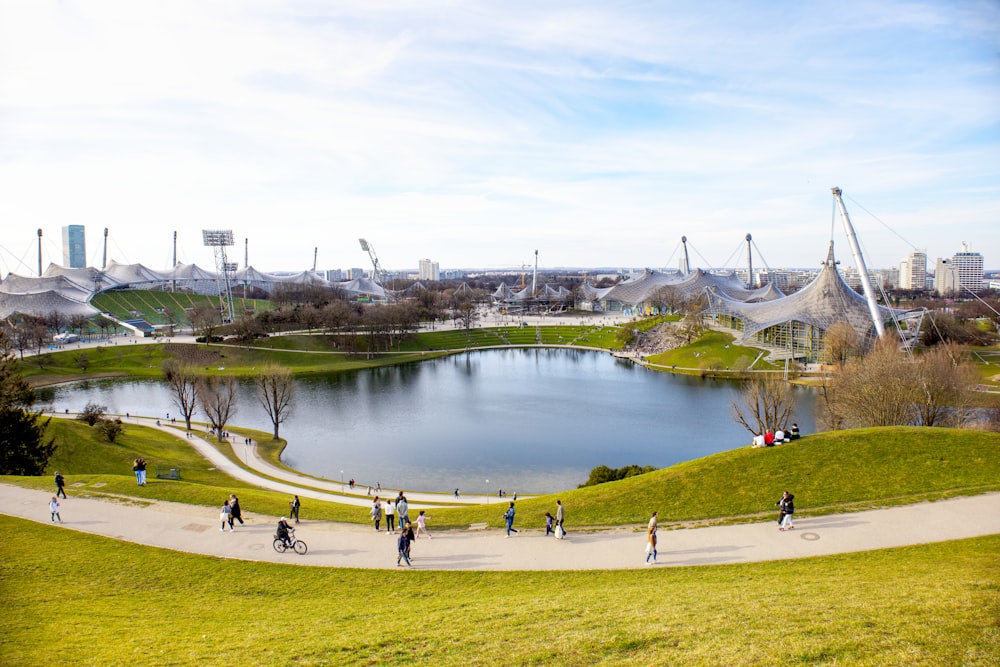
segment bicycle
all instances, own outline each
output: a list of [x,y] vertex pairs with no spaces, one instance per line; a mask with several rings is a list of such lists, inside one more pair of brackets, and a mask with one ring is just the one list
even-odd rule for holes
[[296,554],[303,555],[307,553],[307,546],[305,542],[295,537],[294,530],[290,529],[287,543],[276,534],[274,536],[273,547],[276,552],[283,553],[289,549],[293,549]]

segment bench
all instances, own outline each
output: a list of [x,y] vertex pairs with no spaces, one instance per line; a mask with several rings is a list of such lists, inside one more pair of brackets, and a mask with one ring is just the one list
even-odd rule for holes
[[160,479],[181,480],[179,468],[161,468],[157,465],[156,470],[156,478]]

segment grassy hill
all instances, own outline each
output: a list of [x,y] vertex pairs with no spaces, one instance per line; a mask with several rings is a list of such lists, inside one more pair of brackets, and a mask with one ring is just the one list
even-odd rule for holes
[[[145,290],[116,290],[95,295],[90,304],[102,312],[109,313],[117,319],[124,320],[141,318],[154,325],[173,324],[188,326],[190,313],[198,306],[207,303],[217,306],[219,302],[218,297],[180,292]],[[271,309],[271,302],[267,300],[247,299],[233,297],[233,308],[235,312],[259,312]]]
[[[567,506],[567,524],[576,527],[644,524],[653,510],[659,511],[661,524],[697,522],[746,522],[770,515],[783,489],[794,492],[798,511],[816,515],[1000,490],[1000,434],[953,429],[891,427],[820,433],[777,447],[735,449],[624,480],[518,501],[519,518],[524,526],[541,526],[545,511],[552,511],[557,497]],[[237,487],[246,498],[243,506],[265,514],[280,515],[287,507],[287,495],[255,489],[211,469],[183,439],[173,438],[153,429],[132,425],[114,446],[101,441],[92,428],[72,420],[53,420],[49,431],[60,447],[49,466],[84,484],[76,493],[128,495],[213,506]],[[439,528],[464,528],[473,523],[502,524],[495,505],[435,510],[435,525]],[[153,480],[141,489],[135,486],[129,463],[140,454],[153,466],[180,467],[184,472],[183,482]],[[369,522],[366,508],[317,502],[311,511],[314,518],[363,523]],[[19,478],[20,483],[48,489],[49,478]],[[241,465],[227,446],[219,450]],[[270,435],[250,433],[265,442]]]

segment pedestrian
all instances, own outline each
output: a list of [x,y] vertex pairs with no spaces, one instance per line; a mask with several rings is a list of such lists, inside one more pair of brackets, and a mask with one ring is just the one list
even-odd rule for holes
[[227,524],[230,526],[231,533],[233,530],[231,509],[228,498],[224,503],[220,511],[220,522],[221,520],[220,532],[224,532]]
[[401,490],[397,498],[396,506],[397,524],[401,527],[410,522],[408,514],[408,504],[404,494]]
[[553,527],[554,519],[550,512],[545,512],[545,526],[546,530],[545,535],[547,536],[554,533]]
[[457,498],[459,497],[459,488],[456,488],[454,492],[454,497]]
[[137,474],[138,484],[141,486],[145,486],[146,482],[146,476],[147,464],[144,458],[141,456],[137,458]]
[[401,561],[405,560],[407,567],[412,567],[409,555],[409,540],[407,536],[407,532],[405,530],[401,530],[400,535],[397,541],[397,566],[401,566]]
[[422,534],[426,534],[428,539],[432,539],[431,534],[427,531],[426,526],[426,520],[431,517],[426,515],[424,510],[420,510],[417,519],[417,528],[415,538]]
[[385,513],[387,533],[395,533],[395,508],[393,499],[389,498],[385,504]]
[[372,520],[374,521],[374,526],[376,531],[379,531],[382,514],[382,507],[378,496],[375,496],[372,507],[370,512]]
[[650,526],[647,531],[646,559],[646,563],[649,564],[657,563],[657,528],[656,524],[651,522]]
[[775,503],[779,508],[779,516],[778,520],[779,526],[779,531],[794,529],[793,520],[792,516],[794,512],[794,496],[787,491],[784,491],[782,497]]
[[53,496],[49,506],[50,508],[51,519],[53,523],[57,521],[61,524],[61,519],[59,511],[60,505],[59,501],[57,496]]
[[650,520],[647,527],[647,531],[655,531],[658,526],[658,512],[654,512]]
[[67,497],[64,489],[65,485],[65,478],[60,472],[56,471],[54,475],[54,481],[57,488],[56,498],[60,495],[65,499]]
[[514,502],[510,502],[509,507],[504,514],[503,517],[505,521],[506,529],[506,537],[509,538],[511,533],[518,533],[519,531],[513,528],[513,525],[515,517],[515,509]]
[[412,545],[415,540],[415,537],[411,522],[406,522],[405,526],[403,527],[402,532],[407,536],[406,554],[408,559],[410,558],[411,554]]
[[556,539],[564,539],[565,535],[564,519],[565,519],[564,507],[560,500],[557,500],[557,505],[555,518],[556,528]]
[[299,498],[296,494],[291,502],[290,500],[290,516],[294,518],[297,525],[299,522],[299,518],[300,502]]
[[232,526],[232,521],[238,521],[241,526],[245,524],[242,518],[241,508],[236,494],[231,494],[230,499],[231,518],[230,525]]

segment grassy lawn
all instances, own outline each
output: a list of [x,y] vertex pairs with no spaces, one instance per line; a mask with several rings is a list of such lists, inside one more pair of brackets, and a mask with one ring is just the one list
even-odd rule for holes
[[0,516],[0,601],[8,612],[0,619],[0,644],[4,665],[110,664],[203,665],[727,665],[996,666],[1000,640],[997,630],[1000,536],[897,549],[773,563],[605,572],[488,573],[353,570],[231,561],[156,549]]
[[[647,357],[648,362],[664,366],[675,366],[679,369],[698,369],[702,371],[723,370],[745,370],[757,357],[761,351],[757,348],[733,345],[734,337],[728,333],[709,330],[690,345]],[[778,370],[780,366],[767,362],[766,356],[753,366],[753,370]]]
[[[662,526],[695,522],[748,522],[771,514],[782,489],[795,493],[799,512],[815,515],[895,505],[1000,489],[1000,434],[965,430],[910,427],[890,427],[814,434],[776,448],[739,448],[620,481],[518,501],[518,513],[524,527],[542,526],[544,513],[553,510],[557,497],[567,506],[567,525],[579,527],[643,525],[653,509],[659,511]],[[49,428],[60,446],[49,467],[66,474],[71,493],[83,495],[119,495],[216,506],[233,491],[239,495],[246,510],[276,516],[286,513],[288,495],[258,489],[213,470],[184,440],[148,428],[132,425],[114,446],[99,440],[91,428],[80,422],[56,419]],[[461,528],[481,521],[498,528],[502,522],[497,504],[434,510],[436,528]],[[309,500],[309,518],[360,523],[369,521],[366,508]],[[270,435],[233,428],[234,432],[260,439],[262,456],[278,465],[282,443],[269,443]],[[148,485],[136,487],[130,461],[141,454],[151,466]],[[156,480],[152,470],[158,465],[182,469],[182,481]],[[35,488],[50,489],[50,477],[3,478]],[[219,451],[242,465],[229,446],[219,446]]]

